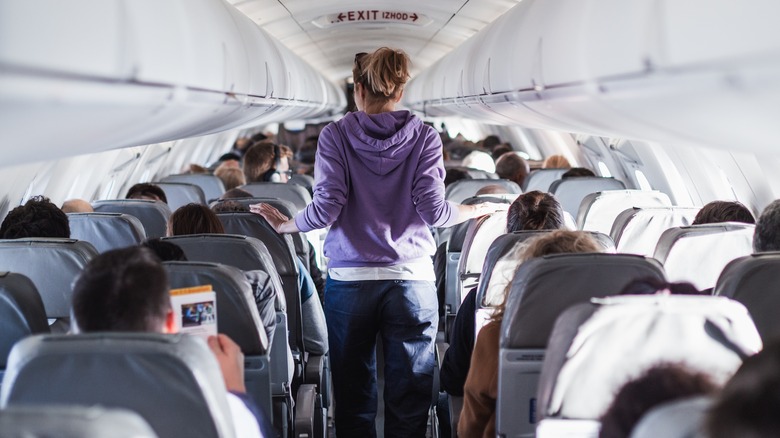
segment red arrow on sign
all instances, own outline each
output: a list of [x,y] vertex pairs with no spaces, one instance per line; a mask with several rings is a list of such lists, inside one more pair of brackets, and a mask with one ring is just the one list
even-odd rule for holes
[[410,17],[413,21],[417,21],[418,17],[419,16],[415,13],[413,13]]

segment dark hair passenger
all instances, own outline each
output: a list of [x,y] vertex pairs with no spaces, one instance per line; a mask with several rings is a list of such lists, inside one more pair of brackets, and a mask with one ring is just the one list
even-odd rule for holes
[[17,207],[10,211],[0,226],[0,237],[4,239],[13,239],[37,237],[70,238],[70,229],[67,215],[47,198],[42,196],[36,196],[29,199],[24,205]]

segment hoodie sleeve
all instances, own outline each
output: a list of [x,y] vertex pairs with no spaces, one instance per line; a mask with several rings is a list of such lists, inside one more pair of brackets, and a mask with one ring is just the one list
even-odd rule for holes
[[335,123],[330,123],[320,134],[315,161],[315,174],[316,180],[313,190],[313,201],[295,217],[295,225],[303,232],[324,228],[332,224],[339,215],[346,202],[349,188],[347,182],[347,171],[343,148],[339,146],[342,138]]
[[440,138],[433,129],[426,127],[423,132],[425,136],[425,144],[422,150],[412,190],[413,201],[417,212],[426,224],[435,227],[446,227],[453,224],[457,217],[457,210],[452,203],[445,201],[444,195],[445,191],[444,184],[445,171],[443,162],[442,145]]

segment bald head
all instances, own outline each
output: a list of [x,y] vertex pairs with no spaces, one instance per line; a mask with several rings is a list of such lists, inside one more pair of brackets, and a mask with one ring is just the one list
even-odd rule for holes
[[64,202],[61,209],[64,213],[84,213],[95,212],[90,203],[82,199],[72,199]]

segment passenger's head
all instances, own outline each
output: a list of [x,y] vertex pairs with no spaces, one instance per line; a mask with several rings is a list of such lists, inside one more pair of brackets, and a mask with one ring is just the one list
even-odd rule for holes
[[247,183],[254,182],[287,182],[291,174],[289,163],[289,159],[292,158],[292,152],[287,146],[279,145],[268,141],[265,141],[252,145],[246,152],[244,156],[243,169],[244,175]]
[[780,411],[780,344],[776,339],[764,346],[763,350],[745,360],[735,374],[725,385],[706,416],[705,425],[708,438],[729,438],[733,437],[748,438],[780,437],[780,416],[776,414]]
[[87,213],[94,212],[94,210],[90,203],[85,200],[81,199],[72,199],[65,201],[62,205],[61,210],[65,213]]
[[564,215],[563,210],[559,202],[553,195],[539,191],[532,191],[520,195],[510,206],[507,213],[507,232],[535,230],[547,230],[560,229],[564,227]]
[[172,315],[170,302],[168,278],[165,270],[152,250],[138,245],[120,249],[108,251],[97,256],[90,261],[76,280],[73,292],[73,315],[75,326],[82,332],[113,331],[142,332],[175,332],[175,320]]
[[462,166],[469,168],[476,169],[491,173],[495,173],[496,169],[496,166],[491,155],[485,152],[475,150],[462,159]]
[[692,284],[688,282],[669,282],[653,277],[647,277],[636,279],[627,284],[618,295],[649,295],[658,294],[681,295],[700,295],[705,294],[700,291]]
[[127,192],[126,199],[140,199],[160,201],[167,203],[167,198],[164,191],[159,187],[155,185],[146,183],[140,183],[132,186]]
[[[659,364],[645,371],[641,376],[626,383],[617,393],[611,405],[601,417],[601,425],[600,438],[628,438],[636,425],[644,414],[658,405],[680,399],[714,393],[719,388],[708,375],[690,370],[680,364]],[[729,435],[742,437],[743,435]]]
[[225,189],[229,190],[245,184],[246,182],[243,171],[237,167],[226,165],[223,163],[215,169],[214,174],[216,176],[222,181]]
[[754,224],[755,220],[751,212],[741,203],[734,201],[712,201],[704,206],[697,214],[692,224],[693,225],[728,222],[738,222],[750,224]]
[[42,196],[36,196],[29,199],[24,205],[17,207],[10,211],[0,226],[0,237],[4,239],[35,238],[35,237],[66,238],[71,237],[68,216],[47,198]]
[[592,177],[596,176],[594,172],[589,169],[581,167],[575,167],[570,169],[566,172],[561,175],[561,178],[580,177]]
[[502,143],[499,137],[495,135],[489,135],[483,140],[482,145],[486,150],[492,151],[498,146]]
[[206,206],[200,204],[190,203],[179,208],[172,214],[168,222],[169,231],[168,235],[173,236],[195,234],[224,234],[224,228],[215,213]]
[[753,241],[753,247],[755,252],[780,251],[780,200],[775,200],[766,207],[761,214],[756,224]]
[[188,260],[184,252],[181,247],[171,242],[157,238],[152,238],[142,242],[141,246],[151,249],[161,261],[186,261]]
[[491,154],[492,158],[497,162],[498,159],[503,155],[507,153],[513,152],[512,148],[509,144],[505,143],[504,143],[499,145],[492,149]]
[[236,201],[230,200],[224,200],[226,201],[221,201],[212,206],[212,210],[216,213],[241,212],[248,212],[251,210],[242,204]]
[[219,199],[221,200],[228,199],[247,198],[251,198],[252,194],[242,189],[238,188],[234,188],[226,191]]
[[364,110],[366,106],[380,106],[390,102],[398,102],[402,96],[404,87],[410,76],[409,72],[410,64],[409,58],[403,50],[382,47],[371,53],[360,53],[356,55],[353,67],[353,79],[355,86],[355,100],[359,110]]
[[459,168],[446,168],[444,182],[445,187],[457,181],[464,179],[471,179],[471,178],[467,171],[463,169]]
[[500,194],[508,194],[509,192],[506,187],[497,184],[485,185],[476,191],[475,196],[487,195]]
[[496,174],[501,178],[516,182],[521,188],[530,171],[529,165],[525,159],[515,153],[505,153],[499,157],[495,165]]
[[550,168],[566,169],[571,168],[571,164],[569,162],[563,155],[551,155],[544,160],[541,167],[545,169]]

